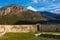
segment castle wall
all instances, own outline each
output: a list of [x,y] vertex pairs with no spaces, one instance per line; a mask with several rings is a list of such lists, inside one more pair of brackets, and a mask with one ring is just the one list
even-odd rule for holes
[[[5,27],[5,31],[8,32],[36,32],[37,30],[36,31],[36,26],[34,25],[0,25],[0,31],[4,30]],[[3,27],[3,28],[2,29],[2,27]]]
[[40,31],[60,31],[60,24],[41,24],[40,29]]
[[[5,32],[3,31],[10,32],[34,32],[38,31],[37,26],[38,25],[0,25],[0,32]],[[40,32],[43,31],[41,32],[46,31],[44,32],[49,31],[60,31],[60,25],[58,24],[40,24],[39,26],[39,30]]]

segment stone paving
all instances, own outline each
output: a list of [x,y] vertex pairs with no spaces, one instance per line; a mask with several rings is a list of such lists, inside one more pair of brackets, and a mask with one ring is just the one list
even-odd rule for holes
[[43,33],[39,33],[37,34],[33,34],[37,37],[44,37],[55,38],[59,38],[60,40],[60,34],[49,34]]

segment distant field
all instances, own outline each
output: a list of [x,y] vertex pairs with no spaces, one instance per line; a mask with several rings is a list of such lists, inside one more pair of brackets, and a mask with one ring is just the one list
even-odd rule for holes
[[[39,37],[35,37],[34,34],[36,33],[6,33],[4,36],[0,37],[0,40],[60,40],[60,39],[51,38]],[[52,32],[55,33],[57,32]],[[51,31],[50,33],[52,33]],[[59,31],[59,33],[60,33],[60,32]]]

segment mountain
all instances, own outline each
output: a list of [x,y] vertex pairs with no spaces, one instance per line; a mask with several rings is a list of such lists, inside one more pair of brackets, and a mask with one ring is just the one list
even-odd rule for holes
[[58,10],[55,10],[51,13],[54,13],[60,15],[60,9],[56,9]]
[[60,15],[58,14],[56,14],[53,12],[41,11],[37,11],[41,13],[40,14],[44,17],[48,18],[48,20],[60,20]]
[[[49,22],[50,23],[51,21],[51,24],[53,20],[53,23],[56,23],[60,22],[60,15],[53,13],[45,11],[35,11],[27,9],[20,5],[16,4],[11,4],[0,8],[0,24],[9,24],[7,25],[12,24],[22,24],[20,23],[24,24],[27,23],[25,24],[31,23],[29,24],[33,23],[33,24],[41,22],[39,23],[45,23]],[[54,21],[55,21],[56,22],[54,22]]]
[[0,24],[14,24],[19,21],[29,21],[33,22],[42,20],[46,20],[48,19],[44,17],[38,12],[34,12],[36,11],[29,10],[20,5],[16,4],[11,4],[6,6],[5,6],[1,8],[0,9]]
[[5,7],[0,8],[0,15],[9,15],[7,14],[19,15],[24,12],[27,11],[25,8],[19,5],[15,4],[10,4],[12,5],[3,6]]

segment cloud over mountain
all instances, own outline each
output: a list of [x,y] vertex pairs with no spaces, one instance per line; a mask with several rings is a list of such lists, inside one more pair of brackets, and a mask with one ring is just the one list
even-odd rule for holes
[[31,6],[28,6],[27,9],[35,11],[38,11],[36,9]]

